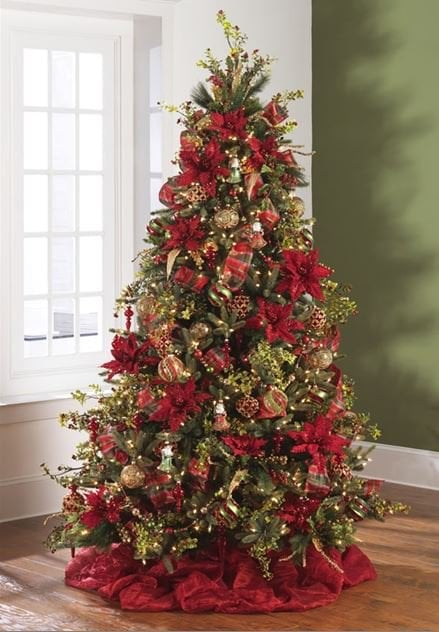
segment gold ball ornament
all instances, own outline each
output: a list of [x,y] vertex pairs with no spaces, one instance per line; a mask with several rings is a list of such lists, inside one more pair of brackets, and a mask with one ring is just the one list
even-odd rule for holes
[[156,301],[154,297],[150,296],[143,296],[138,299],[136,306],[136,310],[139,317],[142,320],[154,314],[156,309]]
[[233,228],[237,226],[240,220],[239,213],[235,209],[229,208],[225,208],[217,211],[214,216],[214,221],[217,226],[222,229],[228,229]]
[[292,198],[292,208],[293,212],[297,214],[299,216],[303,215],[303,214],[305,210],[305,204],[303,199],[299,197],[295,196],[293,197]]
[[209,335],[211,331],[211,327],[207,324],[202,322],[198,322],[191,325],[190,330],[189,330],[192,337],[197,341],[199,341],[205,338]]
[[251,396],[244,396],[237,401],[235,405],[236,410],[243,416],[247,418],[250,418],[257,414],[259,410],[259,401],[255,398]]
[[308,320],[308,324],[309,328],[317,332],[322,332],[325,328],[327,323],[327,319],[325,311],[322,308],[315,306]]
[[138,488],[143,486],[145,478],[145,474],[143,470],[138,466],[134,464],[130,464],[123,467],[120,476],[120,481],[123,486],[132,489]]
[[308,359],[308,364],[311,368],[318,369],[326,369],[331,365],[333,360],[333,356],[332,352],[328,349],[323,348],[315,351],[311,353]]

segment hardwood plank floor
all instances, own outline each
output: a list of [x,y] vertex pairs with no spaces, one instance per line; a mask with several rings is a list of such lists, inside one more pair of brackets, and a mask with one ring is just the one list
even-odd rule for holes
[[384,489],[388,497],[408,502],[413,508],[409,516],[394,516],[382,525],[370,522],[361,526],[359,530],[363,550],[370,556],[378,571],[378,580],[345,591],[334,605],[302,613],[283,613],[268,615],[247,615],[163,613],[126,613],[108,604],[95,595],[66,587],[63,582],[64,566],[70,555],[67,551],[53,555],[45,551],[42,544],[46,531],[41,517],[0,524],[0,631],[62,632],[162,631],[228,630],[298,630],[439,631],[439,492],[387,484]]

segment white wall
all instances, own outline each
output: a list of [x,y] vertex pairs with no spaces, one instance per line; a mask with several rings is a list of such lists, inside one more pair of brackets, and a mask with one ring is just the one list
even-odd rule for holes
[[[217,56],[222,58],[226,54],[227,47],[222,31],[215,18],[217,11],[223,9],[232,23],[237,24],[248,36],[248,50],[257,48],[264,54],[269,54],[277,58],[272,71],[272,79],[264,93],[267,98],[276,92],[294,89],[303,89],[306,97],[292,105],[291,114],[300,124],[293,136],[294,143],[305,147],[305,151],[312,151],[312,129],[311,92],[312,87],[311,14],[311,0],[229,0],[182,0],[175,5],[173,56],[173,103],[179,103],[189,98],[191,88],[199,81],[206,78],[206,72],[196,66],[196,61],[202,57],[206,48],[210,47]],[[311,215],[311,186],[301,193],[307,204],[307,210]],[[310,180],[311,175],[310,158],[300,158]],[[178,148],[178,129],[174,131],[174,146]],[[175,125],[176,116],[168,114],[170,124]]]
[[12,519],[55,512],[59,510],[64,490],[42,473],[40,465],[45,461],[54,473],[59,464],[74,464],[71,459],[76,443],[82,440],[80,434],[63,428],[58,424],[57,417],[60,412],[69,410],[78,409],[78,405],[70,399],[58,400],[0,407],[0,522]]

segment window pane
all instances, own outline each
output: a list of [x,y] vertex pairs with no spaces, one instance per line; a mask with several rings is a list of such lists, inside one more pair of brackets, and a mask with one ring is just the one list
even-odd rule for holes
[[24,295],[46,294],[48,290],[48,284],[47,239],[46,237],[24,238]]
[[94,351],[98,351],[102,350],[102,299],[99,297],[80,298],[80,352]]
[[47,169],[48,163],[48,130],[47,113],[41,112],[24,112],[23,131],[24,155],[24,169]]
[[52,353],[55,355],[70,354],[75,352],[75,340],[74,336],[75,324],[75,301],[72,299],[54,299],[52,303]]
[[80,258],[79,262],[80,272],[80,292],[87,292],[102,291],[102,237],[94,236],[80,237]]
[[80,53],[79,58],[79,104],[81,109],[102,109],[102,92],[103,80],[102,55],[93,53]]
[[150,114],[150,171],[158,173],[162,172],[162,141],[161,137],[162,133],[162,114],[160,112]]
[[162,178],[150,178],[150,211],[157,209],[161,207],[158,197],[160,189],[162,185]]
[[52,116],[52,160],[53,168],[61,170],[66,169],[75,169],[75,114],[66,114],[54,113]]
[[67,51],[52,51],[52,107],[62,107],[66,108],[75,107],[75,53]]
[[75,226],[75,176],[65,175],[54,175],[52,179],[52,228],[54,232],[69,231],[74,230]]
[[156,107],[158,102],[161,100],[161,47],[160,46],[150,49],[150,88],[149,92],[150,96],[150,107]]
[[80,177],[80,200],[79,204],[80,214],[80,231],[98,231],[102,230],[102,176],[89,175]]
[[88,114],[82,114],[80,117],[80,170],[102,170],[102,156],[103,152],[102,143],[102,115]]
[[48,103],[48,69],[47,62],[48,54],[47,50],[37,49],[23,49],[23,100],[25,106],[32,106],[47,107]]
[[52,290],[55,292],[70,292],[74,291],[75,287],[74,279],[75,275],[75,258],[74,254],[75,240],[71,237],[57,237],[52,239]]
[[36,357],[47,356],[48,352],[48,304],[47,300],[34,300],[30,301],[24,301],[24,357]]
[[23,180],[23,200],[24,222],[24,232],[45,232],[48,228],[48,177],[45,175],[24,175]]

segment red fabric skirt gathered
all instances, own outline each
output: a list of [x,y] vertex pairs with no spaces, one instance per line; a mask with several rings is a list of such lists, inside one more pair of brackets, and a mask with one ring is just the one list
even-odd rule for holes
[[174,572],[169,573],[161,561],[144,564],[133,559],[130,546],[122,544],[114,544],[108,552],[101,552],[92,547],[82,549],[67,565],[65,579],[67,585],[84,590],[95,591],[105,599],[119,604],[123,610],[153,612],[181,610],[187,612],[198,613],[210,611],[235,614],[246,613],[263,613],[287,611],[302,611],[330,604],[337,599],[343,589],[354,586],[365,581],[375,579],[376,573],[370,560],[357,546],[351,546],[342,554],[335,549],[328,552],[339,569],[329,563],[325,557],[312,546],[308,548],[305,567],[298,566],[291,560],[282,559],[287,554],[275,553],[271,554],[271,568],[274,578],[268,581],[262,577],[258,564],[245,550],[228,546],[223,555],[219,556],[217,548],[186,555],[174,563]]

